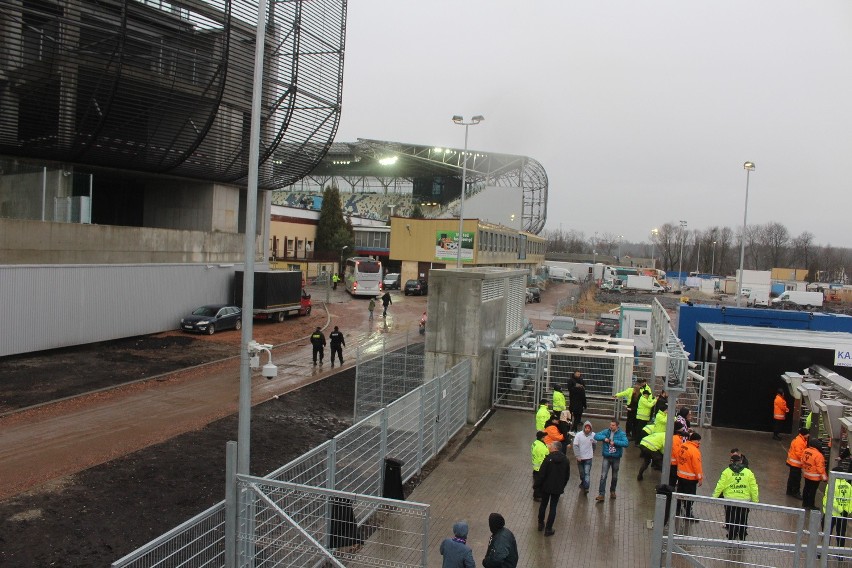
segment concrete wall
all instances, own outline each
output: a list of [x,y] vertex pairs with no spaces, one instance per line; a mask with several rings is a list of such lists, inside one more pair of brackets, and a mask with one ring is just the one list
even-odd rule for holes
[[6,219],[0,219],[0,264],[105,264],[128,263],[224,263],[242,262],[244,258],[244,235],[236,233],[213,232],[48,222]]
[[495,349],[508,344],[522,333],[525,296],[526,271],[494,268],[477,269],[454,269],[432,270],[429,276],[429,291],[427,309],[430,324],[427,329],[425,345],[426,356],[425,371],[429,377],[442,373],[464,359],[470,359],[472,367],[471,391],[469,395],[468,422],[474,422],[492,406],[492,398]]
[[237,233],[239,225],[240,191],[238,187],[218,184],[188,184],[184,181],[166,180],[146,188],[144,204],[144,226],[149,227],[202,231],[216,231]]

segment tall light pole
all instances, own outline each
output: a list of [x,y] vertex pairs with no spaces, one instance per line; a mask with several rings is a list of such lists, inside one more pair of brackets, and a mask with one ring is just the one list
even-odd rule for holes
[[683,286],[682,269],[683,251],[685,240],[685,229],[687,225],[687,222],[683,220],[679,220],[680,232],[680,236],[679,234],[680,242],[679,260],[678,279],[678,290],[681,291]]
[[700,267],[699,269],[700,263],[700,240],[698,240],[697,258],[696,263],[696,273],[700,273]]
[[619,235],[618,250],[618,262],[621,263],[621,247],[622,241],[624,237],[623,235]]
[[715,267],[715,248],[717,241],[714,240],[712,243],[712,254],[711,267],[711,272],[710,270],[711,277],[714,273]]
[[652,250],[652,268],[656,269],[655,256],[656,248],[655,250],[656,245],[656,241],[658,237],[659,231],[656,227],[651,230]]
[[741,303],[744,262],[744,256],[747,222],[748,197],[749,191],[749,180],[750,172],[756,168],[754,162],[746,161],[743,166],[747,173],[746,180],[744,215],[743,228],[741,238],[741,243],[740,260],[738,280],[736,306],[740,307]]
[[465,133],[463,157],[463,164],[462,181],[459,214],[459,226],[457,252],[457,268],[461,268],[462,264],[461,255],[462,254],[464,211],[464,204],[466,185],[467,159],[468,136],[469,126],[478,124],[485,119],[480,115],[473,116],[469,122],[465,122],[462,116],[456,115],[452,117],[454,124],[465,126]]

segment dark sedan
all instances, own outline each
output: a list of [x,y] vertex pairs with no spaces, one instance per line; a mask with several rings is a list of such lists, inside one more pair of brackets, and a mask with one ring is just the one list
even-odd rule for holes
[[189,315],[181,318],[180,325],[181,329],[185,331],[206,333],[211,335],[218,331],[228,329],[241,330],[241,308],[237,306],[219,304],[217,305],[208,305],[197,308]]
[[426,295],[428,291],[428,283],[424,280],[416,280],[412,279],[407,281],[404,288],[404,295]]

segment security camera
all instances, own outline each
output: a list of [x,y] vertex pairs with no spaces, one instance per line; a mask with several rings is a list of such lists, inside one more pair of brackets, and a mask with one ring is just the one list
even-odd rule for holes
[[262,369],[262,375],[269,380],[270,380],[276,377],[278,373],[278,367],[271,363],[267,363],[269,364],[264,365]]

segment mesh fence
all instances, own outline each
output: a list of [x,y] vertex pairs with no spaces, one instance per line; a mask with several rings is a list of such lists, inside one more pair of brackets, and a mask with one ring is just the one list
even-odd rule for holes
[[238,535],[238,548],[242,557],[248,561],[246,565],[286,567],[327,566],[350,567],[373,566],[425,566],[429,517],[427,505],[322,489],[246,476],[238,476],[240,495],[239,514],[245,525]]
[[387,405],[424,384],[424,346],[423,342],[411,343],[407,342],[401,347],[388,342],[383,336],[358,347],[356,354],[356,386],[354,412],[354,419],[358,420]]

